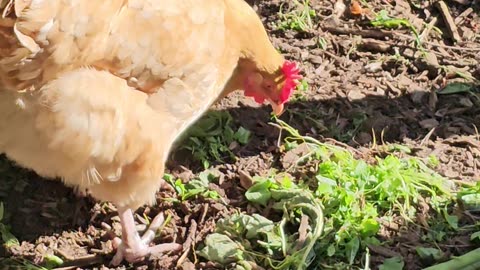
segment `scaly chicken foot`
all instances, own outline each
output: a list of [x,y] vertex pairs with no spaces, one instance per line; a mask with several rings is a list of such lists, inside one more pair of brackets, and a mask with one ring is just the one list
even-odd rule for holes
[[162,225],[164,221],[163,213],[158,214],[153,220],[145,233],[141,238],[136,230],[132,209],[127,208],[119,208],[118,211],[122,228],[122,239],[118,238],[118,237],[113,240],[114,247],[118,249],[111,263],[114,266],[119,265],[124,259],[131,263],[140,261],[145,257],[151,254],[160,254],[169,251],[182,250],[182,245],[174,243],[165,244],[161,244],[153,246],[148,246],[155,237],[156,232]]

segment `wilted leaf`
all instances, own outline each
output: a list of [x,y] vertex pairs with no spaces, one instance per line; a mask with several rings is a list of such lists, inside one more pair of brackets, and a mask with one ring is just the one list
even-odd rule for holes
[[256,236],[261,233],[265,233],[267,235],[271,232],[273,231],[274,225],[272,221],[262,216],[257,214],[253,214],[252,216],[247,216],[245,215],[243,216],[244,220],[244,224],[246,232],[246,237],[249,239],[253,238]]
[[205,242],[206,246],[197,253],[208,260],[224,264],[233,262],[243,260],[243,251],[241,246],[232,240],[228,236],[218,233],[214,233],[207,236]]
[[248,239],[259,238],[263,238],[259,235],[267,235],[274,230],[274,222],[260,215],[256,214],[251,215],[241,214],[236,214],[221,220],[217,223],[217,232],[228,232],[229,235],[236,235],[239,237]]
[[386,259],[385,259],[382,265],[379,266],[379,270],[402,270],[404,266],[404,263],[403,258],[399,257],[394,257]]
[[248,239],[252,239],[262,233],[267,234],[273,231],[274,225],[272,221],[263,216],[256,214],[250,215],[252,216],[242,214],[237,216],[237,218],[233,217],[232,219],[236,224],[237,228],[246,232],[244,236]]
[[416,250],[421,259],[426,260],[428,261],[434,259],[432,260],[437,261],[441,259],[444,255],[442,251],[435,248],[416,247]]
[[245,194],[245,196],[249,201],[261,204],[261,205],[265,206],[270,199],[271,197],[271,193],[269,189],[271,186],[271,182],[267,180],[261,182],[259,182],[250,187]]
[[443,212],[443,213],[446,220],[451,227],[452,228],[456,230],[457,228],[458,230],[458,217],[453,215],[449,215],[445,209]]
[[13,246],[19,245],[19,241],[18,240],[8,229],[4,224],[0,223],[0,235],[3,242],[6,247],[9,248]]
[[473,233],[470,237],[470,241],[479,241],[480,239],[480,231]]
[[346,245],[346,249],[347,257],[348,259],[350,264],[353,264],[354,261],[359,249],[360,243],[358,237],[353,237]]
[[439,94],[452,94],[469,92],[474,90],[474,86],[470,84],[458,82],[454,82],[447,85],[442,89],[436,92]]

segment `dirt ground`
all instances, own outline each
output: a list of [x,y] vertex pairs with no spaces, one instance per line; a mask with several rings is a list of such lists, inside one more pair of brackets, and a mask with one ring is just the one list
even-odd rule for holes
[[[292,1],[280,0],[258,1],[255,6],[276,45],[288,58],[299,62],[309,86],[308,90],[298,94],[281,118],[304,134],[325,140],[340,142],[362,151],[372,146],[374,129],[377,142],[395,142],[410,146],[413,155],[424,157],[434,153],[440,161],[438,172],[447,177],[463,181],[477,181],[480,177],[480,143],[477,129],[480,125],[480,98],[472,91],[446,95],[436,92],[447,84],[464,80],[459,74],[480,79],[480,2],[464,0],[446,1],[461,40],[454,42],[446,23],[434,1],[380,0],[369,1],[368,9],[377,12],[385,8],[390,16],[406,18],[417,27],[426,55],[422,57],[416,48],[414,35],[407,29],[376,29],[366,23],[371,14],[366,9],[360,15],[351,14],[348,2],[344,13],[341,7],[342,1],[310,1],[317,15],[313,22],[314,28],[304,32],[277,29],[281,4],[285,11],[294,6]],[[0,249],[0,255],[28,258],[34,262],[40,262],[46,253],[52,252],[68,261],[65,269],[222,269],[213,263],[195,259],[191,250],[184,259],[181,254],[170,254],[131,266],[123,265],[117,268],[107,266],[112,256],[112,233],[120,233],[115,211],[109,203],[95,203],[92,199],[80,197],[59,182],[39,179],[35,174],[18,169],[12,174],[10,163],[2,159],[0,166],[1,179],[0,198],[6,205],[6,219],[12,227],[12,232],[21,242],[21,246],[8,251]],[[240,170],[252,174],[266,174],[270,168],[282,169],[282,155],[277,149],[278,130],[268,124],[270,108],[257,106],[237,92],[215,105],[215,110],[226,110],[234,117],[235,123],[252,131],[253,138],[246,146],[234,148],[234,153],[240,158],[225,164],[214,164],[222,180],[214,187],[227,201],[229,206],[206,199],[199,199],[174,206],[170,203],[161,201],[162,197],[175,196],[171,191],[158,192],[159,205],[151,208],[140,208],[137,213],[152,216],[163,210],[172,215],[174,225],[163,231],[160,242],[176,241],[182,243],[190,237],[197,245],[214,229],[216,220],[238,209],[245,210],[244,190],[239,184]],[[394,253],[403,255],[406,261],[405,269],[414,270],[422,268],[412,248],[422,242],[416,231],[392,233],[389,250],[372,250],[372,266]],[[201,170],[200,163],[174,156],[168,167],[171,173],[188,180]],[[444,249],[454,255],[475,248],[468,243],[468,236],[459,235],[442,244]],[[437,33],[432,26],[438,27],[444,34]]]

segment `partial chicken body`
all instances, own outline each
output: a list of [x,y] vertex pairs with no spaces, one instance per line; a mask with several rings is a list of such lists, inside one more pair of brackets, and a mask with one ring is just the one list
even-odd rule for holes
[[[118,265],[124,257],[131,262],[151,253],[180,248],[179,244],[167,244],[149,247],[152,235],[140,239],[134,228],[132,211],[141,205],[154,203],[164,171],[164,164],[173,143],[183,131],[204,113],[221,94],[237,89],[248,88],[257,101],[268,100],[274,108],[282,107],[286,101],[284,87],[295,78],[295,67],[289,67],[293,75],[288,78],[283,57],[275,51],[254,11],[242,0],[130,0],[81,1],[73,0],[15,0],[1,1],[3,16],[0,20],[0,151],[22,166],[32,169],[44,177],[60,177],[67,185],[83,189],[88,188],[93,197],[114,203],[118,208],[123,228],[121,243],[117,240],[118,250],[113,262]],[[160,226],[160,216],[156,221]]]

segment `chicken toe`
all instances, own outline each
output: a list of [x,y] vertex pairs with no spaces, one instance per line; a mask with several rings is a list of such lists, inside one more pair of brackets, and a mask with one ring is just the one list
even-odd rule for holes
[[111,263],[114,266],[119,265],[124,259],[131,263],[139,261],[151,254],[159,254],[170,251],[177,251],[182,249],[182,245],[175,243],[161,244],[153,246],[149,246],[155,236],[156,231],[161,227],[164,221],[163,213],[158,214],[153,220],[146,232],[140,237],[135,227],[134,219],[132,210],[128,208],[123,209],[119,208],[119,215],[122,227],[122,239],[116,238],[114,240],[114,246],[118,249]]

